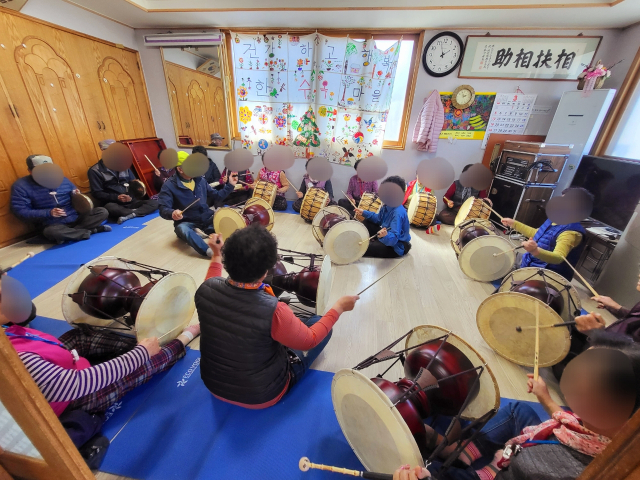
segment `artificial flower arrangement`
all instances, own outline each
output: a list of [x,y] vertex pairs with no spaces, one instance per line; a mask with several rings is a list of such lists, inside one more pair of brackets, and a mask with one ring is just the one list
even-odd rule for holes
[[608,68],[603,65],[601,60],[598,60],[595,66],[586,67],[578,77],[579,81],[578,90],[583,90],[587,91],[602,88],[605,80],[611,76],[611,70],[613,67]]

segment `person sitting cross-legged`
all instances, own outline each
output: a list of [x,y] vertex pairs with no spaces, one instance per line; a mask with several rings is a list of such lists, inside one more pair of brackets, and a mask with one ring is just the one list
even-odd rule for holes
[[31,174],[37,166],[54,163],[50,157],[43,155],[30,155],[26,160],[28,170],[30,174],[17,180],[12,186],[11,199],[11,210],[20,219],[33,224],[41,231],[43,236],[59,244],[69,241],[88,240],[92,234],[112,231],[111,226],[101,224],[107,220],[108,214],[107,210],[101,207],[94,208],[83,215],[79,214],[72,206],[72,196],[81,192],[76,187],[68,178],[64,177],[61,185],[56,189],[51,189],[37,183]]
[[176,167],[176,173],[164,183],[158,197],[161,217],[167,220],[173,220],[176,235],[188,244],[201,255],[211,257],[212,253],[203,238],[213,232],[213,219],[214,211],[209,208],[209,204],[220,198],[224,200],[234,189],[237,179],[233,172],[224,188],[220,190],[215,190],[208,184],[203,176],[192,178],[185,174],[182,165],[189,155],[181,150],[178,154],[178,163]]
[[[364,224],[367,228],[370,236],[377,236],[370,240],[369,246],[364,255],[368,257],[387,258],[396,258],[407,254],[411,248],[411,243],[410,226],[407,211],[402,204],[394,208],[384,204],[378,213],[355,208],[354,211],[365,218]],[[382,186],[386,183],[394,183],[405,191],[405,180],[398,176],[390,176],[382,182]]]
[[[332,328],[342,313],[353,309],[359,296],[342,296],[322,317],[315,315],[306,320],[299,320],[287,304],[280,302],[269,285],[263,283],[268,272],[277,262],[277,240],[263,226],[254,225],[235,231],[225,242],[218,233],[211,236],[209,242],[213,255],[206,279],[196,292],[195,301],[202,331],[201,342],[201,376],[205,385],[216,398],[249,409],[263,409],[274,405],[297,384],[330,340]],[[230,277],[222,277],[223,265]]]
[[[136,179],[130,168],[120,172],[114,171],[107,167],[102,159],[88,170],[88,175],[92,196],[104,206],[112,218],[119,224],[137,217],[143,217],[158,210],[158,201],[147,198],[132,199],[130,185]],[[105,151],[111,144],[116,143],[113,139],[99,142],[100,150]]]

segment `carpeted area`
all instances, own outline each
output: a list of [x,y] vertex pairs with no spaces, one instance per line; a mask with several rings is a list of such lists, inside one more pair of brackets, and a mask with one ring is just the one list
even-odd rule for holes
[[10,275],[23,283],[27,288],[33,299],[55,285],[74,272],[83,264],[101,255],[112,248],[125,239],[145,228],[144,224],[157,217],[158,212],[144,217],[135,218],[126,222],[122,225],[110,224],[112,231],[92,235],[89,240],[68,243],[54,246],[38,254],[32,258],[24,262],[12,270]]

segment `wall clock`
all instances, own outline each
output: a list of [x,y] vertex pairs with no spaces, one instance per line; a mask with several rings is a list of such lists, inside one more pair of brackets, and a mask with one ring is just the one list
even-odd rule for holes
[[449,74],[458,67],[462,59],[464,47],[461,38],[456,34],[450,31],[446,31],[438,34],[431,38],[423,50],[422,59],[423,67],[428,74],[435,77],[441,77]]
[[454,90],[451,100],[454,107],[458,109],[463,109],[467,108],[473,104],[475,100],[475,90],[469,85],[461,85]]

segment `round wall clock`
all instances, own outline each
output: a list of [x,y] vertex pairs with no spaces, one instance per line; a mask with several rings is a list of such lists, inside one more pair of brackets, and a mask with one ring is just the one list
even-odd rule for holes
[[462,59],[464,47],[461,38],[456,34],[450,31],[446,31],[438,34],[429,40],[423,51],[422,59],[423,67],[429,75],[436,77],[441,77],[449,74],[458,67]]
[[454,90],[451,100],[454,107],[458,109],[463,109],[467,108],[473,104],[475,100],[475,90],[469,85],[461,85]]

